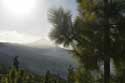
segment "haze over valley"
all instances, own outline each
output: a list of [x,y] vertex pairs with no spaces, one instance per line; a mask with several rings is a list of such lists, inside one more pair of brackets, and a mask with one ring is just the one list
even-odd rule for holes
[[8,43],[0,43],[0,63],[6,65],[7,68],[12,67],[13,63],[13,60],[15,56],[19,56],[19,66],[24,69],[28,71],[29,71],[33,72],[31,73],[42,74],[49,70],[54,73],[59,74],[63,76],[66,76],[67,74],[67,70],[71,64],[74,68],[78,65],[76,64],[78,64],[76,59],[74,58],[73,57],[69,50],[67,50],[63,48],[52,46],[48,46],[50,47],[46,46],[46,48],[44,43],[42,48],[42,43],[41,46],[37,47],[25,45],[16,44]]

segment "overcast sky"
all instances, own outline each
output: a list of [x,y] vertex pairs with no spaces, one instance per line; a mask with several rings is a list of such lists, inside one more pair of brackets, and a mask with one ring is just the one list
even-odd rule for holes
[[23,43],[27,43],[35,41],[41,39],[48,39],[48,34],[52,28],[48,20],[47,14],[49,9],[52,8],[56,8],[63,7],[72,11],[73,16],[75,16],[77,14],[76,10],[77,8],[75,0],[0,0],[0,41],[5,42]]

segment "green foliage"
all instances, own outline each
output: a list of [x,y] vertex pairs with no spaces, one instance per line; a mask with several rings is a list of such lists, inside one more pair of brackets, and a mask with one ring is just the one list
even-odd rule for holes
[[94,79],[90,72],[91,71],[89,71],[84,68],[79,68],[76,72],[76,77],[75,75],[76,83],[94,83]]
[[50,37],[53,41],[54,39],[56,43],[59,44],[63,44],[64,46],[68,46],[72,40],[71,41],[72,35],[71,36],[72,28],[72,24],[71,15],[69,11],[65,11],[64,9],[60,8],[57,10],[59,11],[55,10],[51,10],[49,15],[49,19],[51,23],[53,23],[54,28],[53,29],[51,33],[50,32]]
[[14,68],[12,68],[9,72],[9,73],[4,76],[3,76],[1,81],[3,82],[1,83],[29,83],[27,82],[34,83],[30,81],[33,81],[30,79],[33,79],[31,74],[29,74],[25,72],[22,70],[18,70]]
[[16,68],[12,68],[7,74],[2,74],[1,78],[0,79],[0,83],[66,83],[66,80],[62,79],[60,76],[52,74],[49,72],[48,72],[44,75],[40,76],[30,73],[20,69],[17,70]]
[[[65,19],[65,15],[67,18],[69,15],[69,13],[65,12],[67,11],[61,10],[62,13],[63,11],[63,15],[59,14],[60,10],[54,10],[55,13],[51,13],[52,15],[53,16],[49,16],[53,19],[59,19],[56,21],[51,21],[54,27],[50,34],[53,39],[57,44],[61,44],[68,45],[72,46],[73,50],[73,54],[79,58],[81,63],[85,65],[83,65],[87,70],[91,71],[96,70],[94,69],[99,70],[100,64],[100,63],[104,62],[103,66],[104,65],[105,71],[108,73],[110,73],[110,60],[111,58],[114,62],[116,68],[116,72],[122,71],[122,73],[125,68],[124,69],[125,60],[124,62],[125,56],[125,31],[125,1],[123,0],[77,0],[78,2],[79,10],[79,14],[76,18],[76,19],[72,21],[71,18],[72,20],[71,14],[70,16],[70,24],[67,25],[69,22],[68,20],[63,20],[61,19]],[[124,76],[120,73],[117,73],[116,77],[117,76]],[[104,77],[109,77],[109,75],[105,73]],[[61,42],[57,42],[58,39]],[[106,63],[107,63],[105,66],[104,64]],[[64,35],[67,34],[69,35]]]

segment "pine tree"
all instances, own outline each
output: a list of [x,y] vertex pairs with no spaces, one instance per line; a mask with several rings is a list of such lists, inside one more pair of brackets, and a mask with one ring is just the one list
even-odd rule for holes
[[51,33],[50,34],[51,39],[55,41],[55,42],[59,44],[63,44],[65,46],[72,46],[74,55],[78,56],[79,57],[81,62],[87,70],[92,71],[96,69],[98,71],[100,66],[99,63],[104,63],[104,83],[109,83],[111,79],[110,78],[110,61],[112,58],[115,64],[115,65],[122,64],[123,67],[124,60],[122,59],[125,59],[124,54],[125,46],[124,41],[125,43],[125,33],[124,35],[125,28],[124,30],[125,23],[124,18],[125,20],[125,14],[124,16],[125,8],[125,2],[120,0],[78,0],[79,6],[79,14],[73,22],[71,19],[71,14],[68,12],[62,9],[52,11],[50,16],[50,20],[54,27]]

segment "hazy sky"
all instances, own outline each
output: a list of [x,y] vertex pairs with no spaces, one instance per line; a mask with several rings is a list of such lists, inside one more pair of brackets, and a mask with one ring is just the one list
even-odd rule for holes
[[48,21],[47,13],[50,8],[57,8],[61,6],[65,8],[65,9],[69,9],[73,12],[72,13],[74,17],[77,13],[76,10],[76,4],[75,0],[0,0],[0,41],[5,42],[23,43],[27,43],[35,41],[41,39],[48,39],[48,32],[50,32],[51,28],[52,28],[50,23]]

